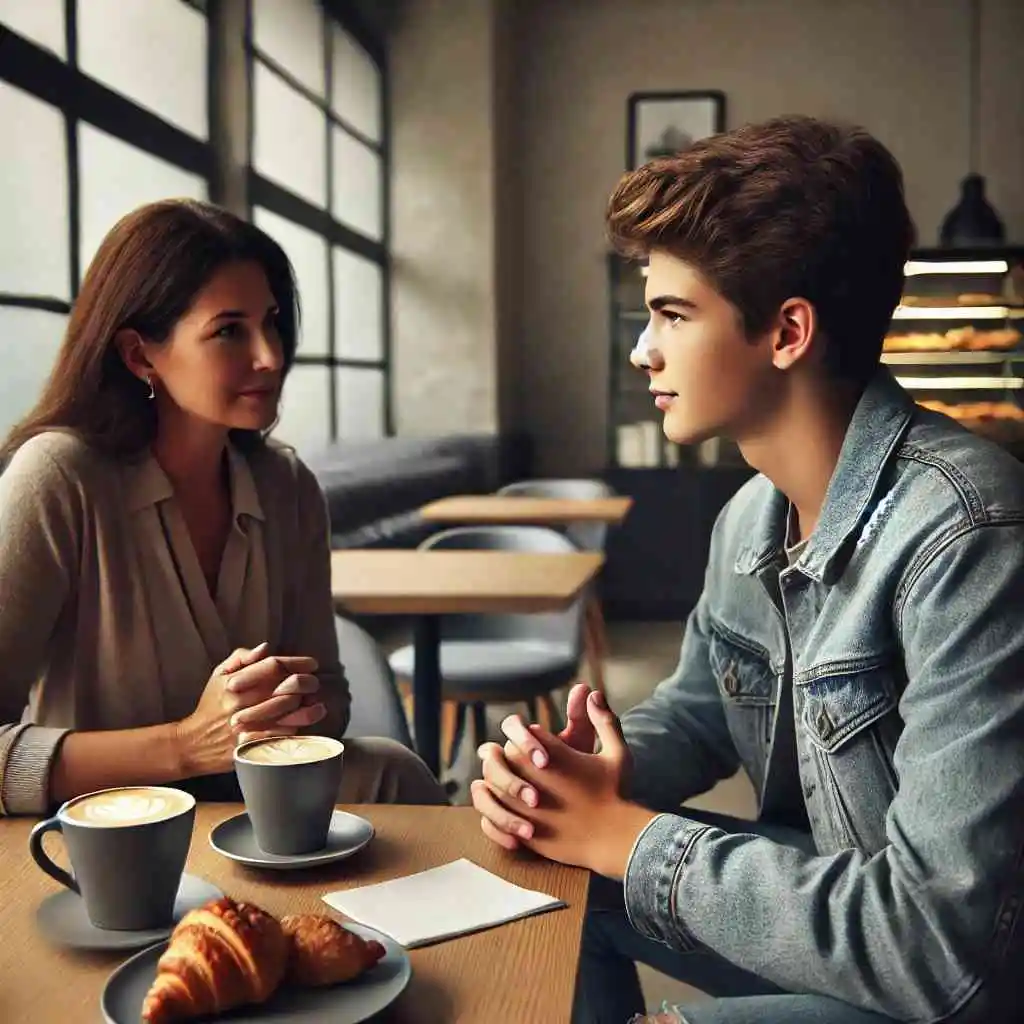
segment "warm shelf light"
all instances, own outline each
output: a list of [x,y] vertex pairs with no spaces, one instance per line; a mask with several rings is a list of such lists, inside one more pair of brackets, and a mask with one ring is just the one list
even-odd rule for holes
[[881,362],[892,365],[935,365],[944,366],[962,364],[1001,364],[1011,360],[1018,361],[1024,356],[1016,350],[920,350],[916,351],[884,351]]
[[904,271],[906,277],[934,274],[1004,274],[1010,269],[1006,260],[945,261],[918,261],[910,260],[905,265]]
[[1024,388],[1024,377],[976,376],[964,376],[962,377],[896,377],[897,382],[906,390],[996,390]]
[[1006,306],[962,306],[946,307],[906,306],[900,305],[893,312],[893,320],[967,320],[984,319],[997,320],[1006,319],[1011,313]]

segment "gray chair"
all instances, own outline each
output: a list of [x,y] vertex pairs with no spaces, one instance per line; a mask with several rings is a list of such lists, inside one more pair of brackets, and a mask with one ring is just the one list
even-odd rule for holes
[[[440,663],[445,704],[458,710],[446,758],[451,765],[463,730],[465,707],[472,707],[474,743],[482,743],[486,737],[485,707],[492,703],[526,703],[531,717],[557,731],[562,718],[550,694],[575,680],[581,659],[584,601],[582,597],[563,612],[528,614],[468,614],[444,616],[441,621]],[[568,553],[578,550],[573,542],[555,530],[533,526],[458,527],[438,533],[420,545],[424,549],[498,550],[539,553]],[[389,659],[392,670],[406,687],[412,678],[415,660],[414,648],[410,645],[395,651]]]
[[[544,498],[579,499],[595,499],[615,496],[615,490],[600,479],[556,479],[520,480],[502,487],[497,493],[502,495]],[[604,552],[608,524],[588,522],[571,523],[565,530],[566,535],[582,550]]]
[[[522,480],[505,486],[497,493],[505,495],[528,497],[574,499],[592,499],[615,496],[615,490],[600,479],[553,479]],[[590,590],[586,601],[585,624],[585,647],[591,685],[603,693],[605,689],[604,663],[609,651],[603,611],[595,587]],[[565,535],[581,549],[604,553],[608,528],[607,524],[598,522],[574,522],[564,528]]]
[[340,660],[346,672],[352,695],[351,717],[346,735],[354,737],[384,737],[394,739],[410,749],[414,747],[395,678],[388,661],[372,636],[357,624],[337,615],[335,621]]

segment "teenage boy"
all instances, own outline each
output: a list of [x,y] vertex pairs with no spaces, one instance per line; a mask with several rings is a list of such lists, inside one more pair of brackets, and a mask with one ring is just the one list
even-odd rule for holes
[[[1010,1021],[1024,998],[1024,469],[1003,450],[915,404],[878,362],[913,238],[899,167],[886,148],[864,131],[805,118],[784,118],[718,135],[626,175],[610,199],[607,220],[618,250],[649,261],[645,292],[651,318],[632,359],[646,374],[668,438],[683,445],[718,436],[733,440],[758,474],[727,504],[713,531],[703,594],[687,622],[677,671],[620,722],[584,684],[570,692],[566,728],[557,738],[512,716],[502,724],[508,743],[481,747],[485,778],[472,788],[487,836],[595,872],[578,987],[577,1020],[621,1024],[643,1009],[634,959],[690,981],[715,999],[653,1017],[696,1024]],[[680,805],[743,767],[760,795],[757,823],[701,815]]]

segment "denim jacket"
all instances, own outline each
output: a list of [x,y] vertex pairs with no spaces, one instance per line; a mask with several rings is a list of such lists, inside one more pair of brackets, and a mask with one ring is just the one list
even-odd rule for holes
[[[714,529],[703,594],[689,618],[676,672],[622,721],[634,762],[631,797],[660,813],[636,840],[624,880],[627,911],[636,930],[684,952],[699,943],[789,991],[826,994],[901,1021],[995,1021],[1024,1016],[1024,657],[1024,467],[1002,450],[915,404],[882,368],[858,402],[815,532],[791,567],[782,554],[788,502],[763,476],[749,481],[724,509]],[[805,806],[815,854],[750,835],[731,835],[688,818],[680,804],[743,765],[763,799],[781,771]],[[771,753],[780,693],[797,753],[780,766]]]

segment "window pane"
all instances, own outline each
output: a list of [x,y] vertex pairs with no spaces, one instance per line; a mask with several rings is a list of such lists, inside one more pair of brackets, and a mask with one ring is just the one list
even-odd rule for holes
[[50,372],[63,335],[67,320],[65,316],[36,310],[0,306],[0,359],[5,370],[0,376],[0,436],[4,436],[33,407]]
[[5,0],[0,0],[0,22],[26,38],[50,50],[62,58],[66,60],[64,5],[65,0]]
[[78,61],[83,71],[200,139],[208,137],[207,88],[207,18],[181,0],[147,0],[143,3],[120,0],[89,0],[78,4]]
[[357,439],[383,437],[385,433],[384,416],[385,376],[383,370],[340,367],[335,369],[338,407],[338,436],[342,439]]
[[324,98],[325,86],[323,43],[323,20],[321,12],[314,0],[254,0],[252,9],[254,42],[257,47],[320,98]]
[[266,209],[255,208],[253,221],[280,244],[292,262],[299,290],[301,317],[301,328],[298,352],[303,355],[318,356],[329,356],[328,317],[329,295],[327,256],[327,243],[322,237]]
[[300,365],[292,368],[285,383],[278,426],[274,429],[274,437],[296,448],[300,455],[322,449],[331,439],[329,387],[330,383],[330,370],[326,367]]
[[83,122],[79,129],[81,230],[81,263],[83,274],[103,238],[119,218],[140,206],[164,198],[186,198],[206,199],[207,185],[205,180],[123,142]]
[[321,110],[269,70],[257,63],[254,69],[254,165],[260,173],[321,207],[326,206],[326,164],[325,115]]
[[383,359],[382,282],[383,274],[380,266],[346,250],[335,248],[333,259],[336,333],[335,354],[343,358],[369,360]]
[[346,122],[374,141],[381,142],[381,78],[379,69],[373,60],[357,42],[339,26],[332,24],[332,107]]
[[0,80],[0,123],[8,140],[3,157],[2,187],[0,191],[0,291],[68,299],[70,295],[68,204],[68,165],[64,116],[56,109]]
[[378,155],[343,130],[336,127],[332,129],[333,151],[333,174],[332,191],[333,213],[336,218],[368,236],[380,240],[382,232],[382,162]]

